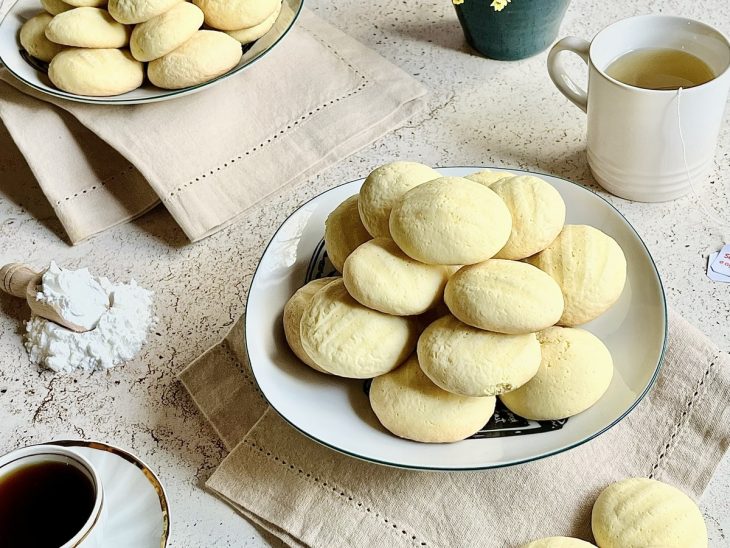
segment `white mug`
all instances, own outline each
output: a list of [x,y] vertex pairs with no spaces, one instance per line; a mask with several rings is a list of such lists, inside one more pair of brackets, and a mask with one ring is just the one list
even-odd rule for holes
[[[103,544],[103,520],[105,516],[104,507],[104,493],[100,476],[94,467],[86,458],[71,450],[63,447],[51,445],[36,445],[19,449],[0,457],[0,478],[22,467],[49,461],[63,462],[80,470],[90,482],[94,490],[94,503],[89,517],[76,534],[60,548],[101,548]],[[44,527],[42,513],[54,510],[51,508],[39,508],[38,513],[38,527]]]
[[[587,156],[592,173],[600,185],[615,195],[632,200],[647,202],[668,201],[682,196],[705,177],[712,166],[730,83],[730,43],[722,33],[705,24],[685,18],[659,15],[644,15],[621,20],[600,31],[590,43],[580,38],[568,37],[557,42],[550,51],[547,63],[551,80],[567,98],[587,113]],[[607,75],[605,70],[616,59],[629,52],[646,48],[667,48],[683,50],[703,60],[717,77],[704,84],[681,90],[651,90],[627,85]],[[578,86],[567,74],[560,55],[565,51],[577,53],[589,67],[587,91]]]

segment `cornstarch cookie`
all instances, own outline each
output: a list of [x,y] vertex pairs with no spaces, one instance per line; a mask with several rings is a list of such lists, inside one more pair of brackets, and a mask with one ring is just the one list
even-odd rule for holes
[[107,5],[107,0],[67,0],[64,2],[74,7],[103,7]]
[[481,429],[493,415],[495,406],[495,397],[468,397],[450,393],[433,384],[420,368],[417,358],[414,354],[403,365],[391,372],[373,379],[369,394],[371,406],[382,425],[392,433],[399,437],[421,442],[434,443],[445,443],[458,441],[469,437]]
[[280,9],[281,0],[193,0],[194,4],[198,6],[205,14],[205,23],[209,26],[218,30],[231,31],[253,27],[265,21],[275,10]]
[[419,339],[417,347],[419,362],[424,372],[436,385],[450,392],[467,396],[493,396],[516,389],[529,381],[540,368],[541,355],[540,346],[534,334],[508,335],[486,331],[469,326],[450,315],[438,319],[426,328]]
[[505,202],[512,216],[512,230],[508,243],[497,253],[496,258],[518,260],[531,256],[545,249],[558,235],[564,226],[566,213],[565,203],[557,190],[544,180],[534,176],[519,176],[501,179],[489,187]]
[[67,3],[62,0],[41,0],[41,5],[49,14],[54,15],[70,10],[75,7]]
[[106,10],[94,7],[78,7],[54,16],[47,26],[45,32],[47,38],[51,41],[60,44],[84,48],[118,48],[128,45],[130,30],[126,27],[113,19]]
[[109,96],[121,94],[135,89],[141,85],[144,77],[143,64],[135,60],[128,51],[116,49],[81,49],[73,48],[62,51],[55,56],[49,66],[48,76],[54,85],[64,91],[81,95],[98,96]]
[[613,362],[610,352],[598,338],[587,331],[577,328],[551,327],[537,334],[540,343],[542,359],[536,374],[531,380],[516,390],[501,395],[502,402],[513,412],[525,418],[535,420],[556,420],[570,417],[587,409],[597,402],[609,387],[613,374]]
[[582,540],[562,536],[560,537],[552,537],[536,540],[522,546],[519,548],[596,548],[595,545]]
[[397,161],[381,166],[370,173],[364,182],[360,190],[359,212],[364,225],[373,237],[391,237],[389,225],[391,210],[395,201],[408,191],[421,184],[440,177],[439,173],[426,165],[414,162]]
[[52,17],[49,13],[41,13],[26,21],[21,28],[19,35],[20,42],[23,48],[32,56],[46,62],[50,62],[55,55],[64,49],[64,46],[51,42],[45,35],[45,30]]
[[401,364],[414,351],[417,335],[417,321],[410,319],[381,313],[363,306],[349,295],[342,280],[338,279],[327,285],[315,294],[301,319],[300,330],[303,349],[319,367],[337,376],[352,378],[369,378],[386,373]]
[[209,81],[225,73],[237,65],[242,56],[240,43],[223,32],[204,30],[199,30],[181,46],[162,57],[151,61],[148,66],[148,78],[154,85],[166,89],[178,89],[192,86]]
[[109,0],[108,7],[109,12],[114,19],[121,23],[128,24],[133,24],[142,23],[171,9],[174,5],[184,0]]
[[535,332],[554,325],[560,318],[563,312],[564,302],[560,287],[550,276],[533,266],[525,263],[500,259],[491,259],[481,263],[463,267],[450,278],[445,290],[444,298],[452,314],[461,321],[472,326],[491,331],[509,334],[521,334]]
[[611,484],[601,492],[593,507],[592,514],[592,531],[598,545],[602,548],[643,548],[650,547],[673,548],[706,548],[708,544],[707,530],[701,511],[690,497],[678,489],[662,482],[646,478],[630,478]]
[[401,249],[412,258],[428,264],[461,265],[478,263],[490,258],[504,246],[510,235],[512,223],[510,213],[503,201],[487,187],[460,177],[443,177],[422,184],[403,194],[394,204],[391,212],[389,224],[392,237]]
[[626,260],[622,250],[615,240],[594,227],[583,225],[566,225],[558,236],[546,249],[526,261],[550,275],[562,289],[565,301],[565,308],[559,323],[568,326],[580,325],[594,319],[611,307],[621,295],[626,279]]
[[324,242],[331,263],[338,271],[342,272],[346,258],[359,246],[372,238],[361,221],[358,208],[358,194],[348,198],[330,213],[325,222]]
[[513,177],[512,173],[487,170],[484,170],[465,176],[465,178],[483,185],[489,188],[494,183],[502,179],[509,177]]
[[202,25],[204,17],[202,11],[196,6],[187,2],[180,2],[167,11],[143,23],[136,25],[132,32],[130,40],[130,49],[133,56],[139,61],[148,62],[163,56],[185,43]]
[[363,305],[384,313],[404,316],[420,314],[436,306],[442,299],[443,291],[448,278],[448,272],[445,267],[438,265],[428,265],[414,260],[401,251],[392,239],[384,238],[376,238],[359,246],[345,261],[343,272],[344,283],[349,293]]
[[283,323],[285,336],[290,348],[299,359],[307,365],[316,370],[327,373],[315,363],[306,353],[303,348],[301,343],[300,326],[302,315],[314,296],[318,291],[337,278],[333,277],[328,277],[310,281],[310,282],[296,291],[285,305],[283,313]]
[[257,25],[250,27],[232,31],[225,31],[231,36],[237,40],[242,44],[247,44],[256,41],[267,33],[274,25],[281,11],[282,4],[278,4],[274,12],[263,21]]

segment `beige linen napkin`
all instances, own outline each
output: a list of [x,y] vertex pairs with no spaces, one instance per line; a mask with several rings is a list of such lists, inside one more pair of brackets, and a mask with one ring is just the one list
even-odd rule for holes
[[590,540],[590,509],[598,493],[609,483],[627,477],[648,476],[673,484],[696,498],[701,495],[730,441],[730,362],[703,335],[676,314],[671,314],[668,347],[661,373],[653,389],[627,418],[603,435],[571,451],[528,464],[490,471],[445,473],[407,471],[370,464],[336,453],[299,434],[266,405],[255,385],[243,349],[242,319],[224,340],[187,367],[179,377],[203,413],[231,452],[205,485],[247,517],[293,546],[368,546],[411,547],[480,546],[511,547],[547,535],[568,535]]
[[0,116],[22,152],[67,231],[72,243],[145,212],[160,199],[190,239],[196,241],[226,226],[248,208],[290,183],[307,179],[397,127],[424,106],[425,87],[366,47],[305,10],[291,31],[278,46],[245,71],[201,92],[165,102],[131,106],[86,105],[45,96],[22,84],[3,69],[0,78]]

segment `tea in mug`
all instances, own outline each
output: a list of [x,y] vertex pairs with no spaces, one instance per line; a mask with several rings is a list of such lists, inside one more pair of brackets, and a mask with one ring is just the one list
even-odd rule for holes
[[0,545],[4,548],[57,548],[63,545],[82,529],[92,512],[95,502],[95,489],[90,479],[75,466],[63,462],[49,461],[25,465],[0,477]]
[[613,61],[606,70],[606,74],[615,79],[631,86],[655,90],[675,90],[679,88],[689,88],[703,84],[715,78],[714,72],[703,60],[685,51],[666,48],[646,48],[632,51],[625,54]]

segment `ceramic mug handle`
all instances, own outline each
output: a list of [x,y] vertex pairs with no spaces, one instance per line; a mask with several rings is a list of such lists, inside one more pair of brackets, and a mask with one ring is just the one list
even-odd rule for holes
[[547,63],[548,71],[551,79],[560,92],[583,111],[587,112],[587,92],[575,83],[568,75],[560,55],[561,52],[566,51],[576,53],[587,65],[589,61],[589,53],[590,43],[582,38],[574,37],[566,37],[557,42],[551,49],[548,56]]

